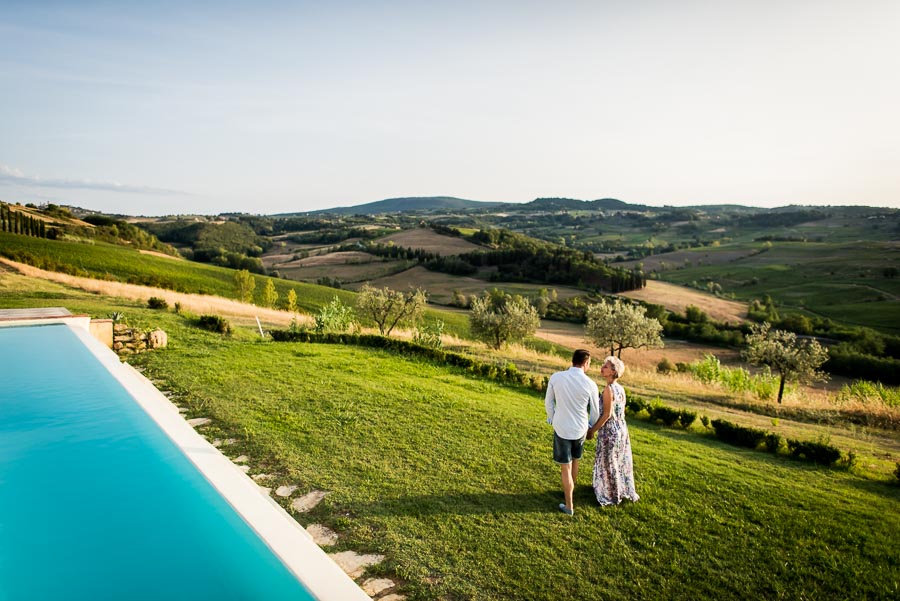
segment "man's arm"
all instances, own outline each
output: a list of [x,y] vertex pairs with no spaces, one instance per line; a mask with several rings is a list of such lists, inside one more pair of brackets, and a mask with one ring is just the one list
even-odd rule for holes
[[555,395],[552,384],[552,380],[548,382],[545,398],[545,408],[547,416],[547,423],[552,425],[555,412]]

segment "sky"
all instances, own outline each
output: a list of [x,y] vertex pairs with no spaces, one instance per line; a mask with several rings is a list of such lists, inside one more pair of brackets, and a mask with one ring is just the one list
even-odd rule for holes
[[610,198],[651,205],[741,204],[762,207],[793,205],[866,205],[900,208],[900,7],[897,0],[664,0],[596,1],[466,0],[283,2],[162,2],[0,0],[0,201],[75,205],[99,211],[136,215],[237,212],[271,214],[356,205],[392,197],[447,195],[483,201],[527,202],[539,197]]

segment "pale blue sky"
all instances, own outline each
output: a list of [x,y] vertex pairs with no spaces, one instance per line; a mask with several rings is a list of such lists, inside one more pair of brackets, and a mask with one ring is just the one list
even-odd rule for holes
[[350,2],[173,2],[19,1],[0,0],[0,199],[13,202],[55,202],[130,214],[242,211],[265,214],[354,205],[390,197],[448,195],[479,200],[525,202],[544,195],[589,199],[607,197],[656,205],[738,203],[759,206],[854,204],[900,207],[900,2],[893,0],[807,0],[571,2],[494,1]]

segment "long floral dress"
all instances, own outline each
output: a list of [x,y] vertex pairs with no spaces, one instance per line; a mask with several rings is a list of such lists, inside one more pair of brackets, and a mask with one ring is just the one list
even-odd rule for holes
[[608,505],[617,504],[626,499],[636,502],[639,498],[635,488],[631,445],[624,413],[626,401],[624,389],[617,381],[609,385],[612,391],[613,399],[610,417],[598,432],[595,460],[593,474],[593,486],[597,500],[600,505]]

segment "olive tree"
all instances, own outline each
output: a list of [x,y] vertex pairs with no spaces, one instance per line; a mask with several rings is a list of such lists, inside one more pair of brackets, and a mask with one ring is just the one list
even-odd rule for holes
[[616,300],[614,301],[603,301],[588,306],[586,313],[585,338],[599,347],[610,349],[610,355],[621,356],[621,351],[626,348],[660,347],[664,346],[661,336],[662,326],[657,319],[646,316],[646,309],[642,306]]
[[798,340],[796,333],[780,330],[773,330],[768,322],[751,326],[751,333],[746,337],[747,347],[742,353],[743,358],[752,364],[767,366],[779,374],[780,379],[777,402],[781,404],[786,381],[789,379],[804,383],[810,383],[818,380],[823,381],[827,379],[827,374],[818,370],[828,358],[828,351],[813,339]]
[[397,325],[404,324],[414,325],[424,312],[425,306],[427,302],[425,292],[419,289],[405,293],[387,287],[381,288],[375,288],[365,283],[360,290],[357,300],[357,309],[360,314],[373,320],[378,327],[381,335],[388,336]]
[[505,344],[521,341],[536,331],[540,325],[540,319],[537,311],[526,298],[519,295],[512,296],[496,289],[473,299],[470,317],[471,329],[474,335],[497,350]]

